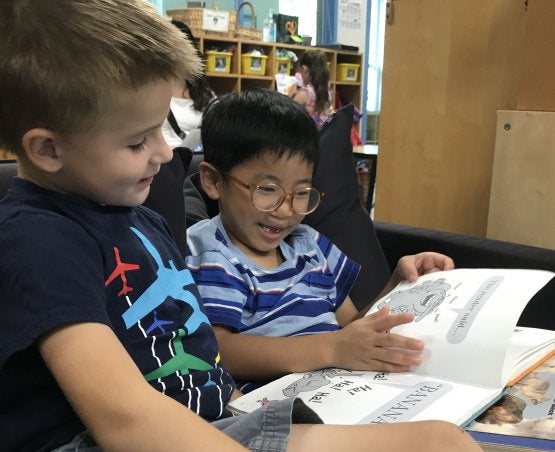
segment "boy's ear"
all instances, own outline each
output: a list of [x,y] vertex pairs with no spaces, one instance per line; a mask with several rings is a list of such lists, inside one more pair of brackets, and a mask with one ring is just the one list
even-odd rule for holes
[[199,174],[202,187],[205,192],[210,198],[214,200],[218,200],[220,196],[220,192],[222,183],[222,177],[219,171],[212,165],[204,161],[199,163]]
[[62,165],[56,145],[56,141],[57,135],[53,132],[47,129],[39,128],[35,128],[26,132],[22,138],[22,146],[25,154],[30,162],[41,170],[48,172],[55,172],[59,170]]

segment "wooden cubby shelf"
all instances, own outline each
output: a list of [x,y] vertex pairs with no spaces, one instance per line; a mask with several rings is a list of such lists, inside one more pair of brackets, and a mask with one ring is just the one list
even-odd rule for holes
[[[330,73],[330,87],[333,94],[332,105],[335,105],[335,99],[336,91],[346,101],[351,103],[360,109],[362,98],[362,88],[361,77],[363,58],[362,53],[317,47],[285,44],[281,43],[271,43],[224,37],[205,35],[196,39],[199,49],[206,58],[206,51],[213,50],[223,51],[233,49],[233,54],[230,58],[230,74],[207,72],[210,84],[218,95],[228,92],[259,88],[275,89],[276,59],[278,52],[282,50],[294,52],[299,59],[303,52],[310,50],[319,49],[324,51],[328,58]],[[253,48],[261,49],[267,57],[266,64],[266,71],[264,76],[242,74],[242,56],[248,53]],[[339,73],[336,66],[341,63],[355,64],[359,65],[358,76],[358,81],[338,81],[337,77]],[[296,66],[291,64],[290,76],[295,74]]]

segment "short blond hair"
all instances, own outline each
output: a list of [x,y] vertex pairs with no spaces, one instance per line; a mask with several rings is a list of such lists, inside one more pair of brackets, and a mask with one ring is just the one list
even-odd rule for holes
[[0,147],[20,154],[21,138],[25,132],[36,127],[46,128],[62,135],[91,129],[102,113],[117,98],[154,81],[178,79],[192,80],[200,75],[202,64],[192,45],[174,25],[145,0],[1,0],[0,8]]

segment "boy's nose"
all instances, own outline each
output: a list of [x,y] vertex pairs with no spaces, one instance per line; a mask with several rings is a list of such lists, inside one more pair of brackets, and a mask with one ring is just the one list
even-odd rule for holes
[[154,153],[153,151],[152,159],[156,161],[156,163],[162,164],[171,161],[173,157],[173,151],[171,147],[167,143],[161,132],[156,136],[156,147]]
[[163,163],[166,163],[172,160],[174,154],[173,153],[173,149],[164,141],[164,147],[163,145],[164,150],[163,155]]
[[275,209],[274,214],[276,216],[282,218],[286,218],[291,217],[294,213],[292,207],[292,201],[293,199],[291,194],[287,194],[283,200],[280,206]]

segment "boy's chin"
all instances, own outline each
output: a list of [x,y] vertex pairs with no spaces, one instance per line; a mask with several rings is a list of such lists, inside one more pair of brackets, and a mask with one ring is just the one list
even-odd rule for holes
[[124,205],[127,207],[135,207],[144,203],[147,199],[150,192],[150,186],[144,190],[139,193],[135,196],[129,198],[135,198],[126,200],[128,202]]
[[143,196],[128,197],[110,202],[107,204],[116,207],[126,207],[131,208],[136,207],[143,204],[146,200],[148,196],[148,193]]

